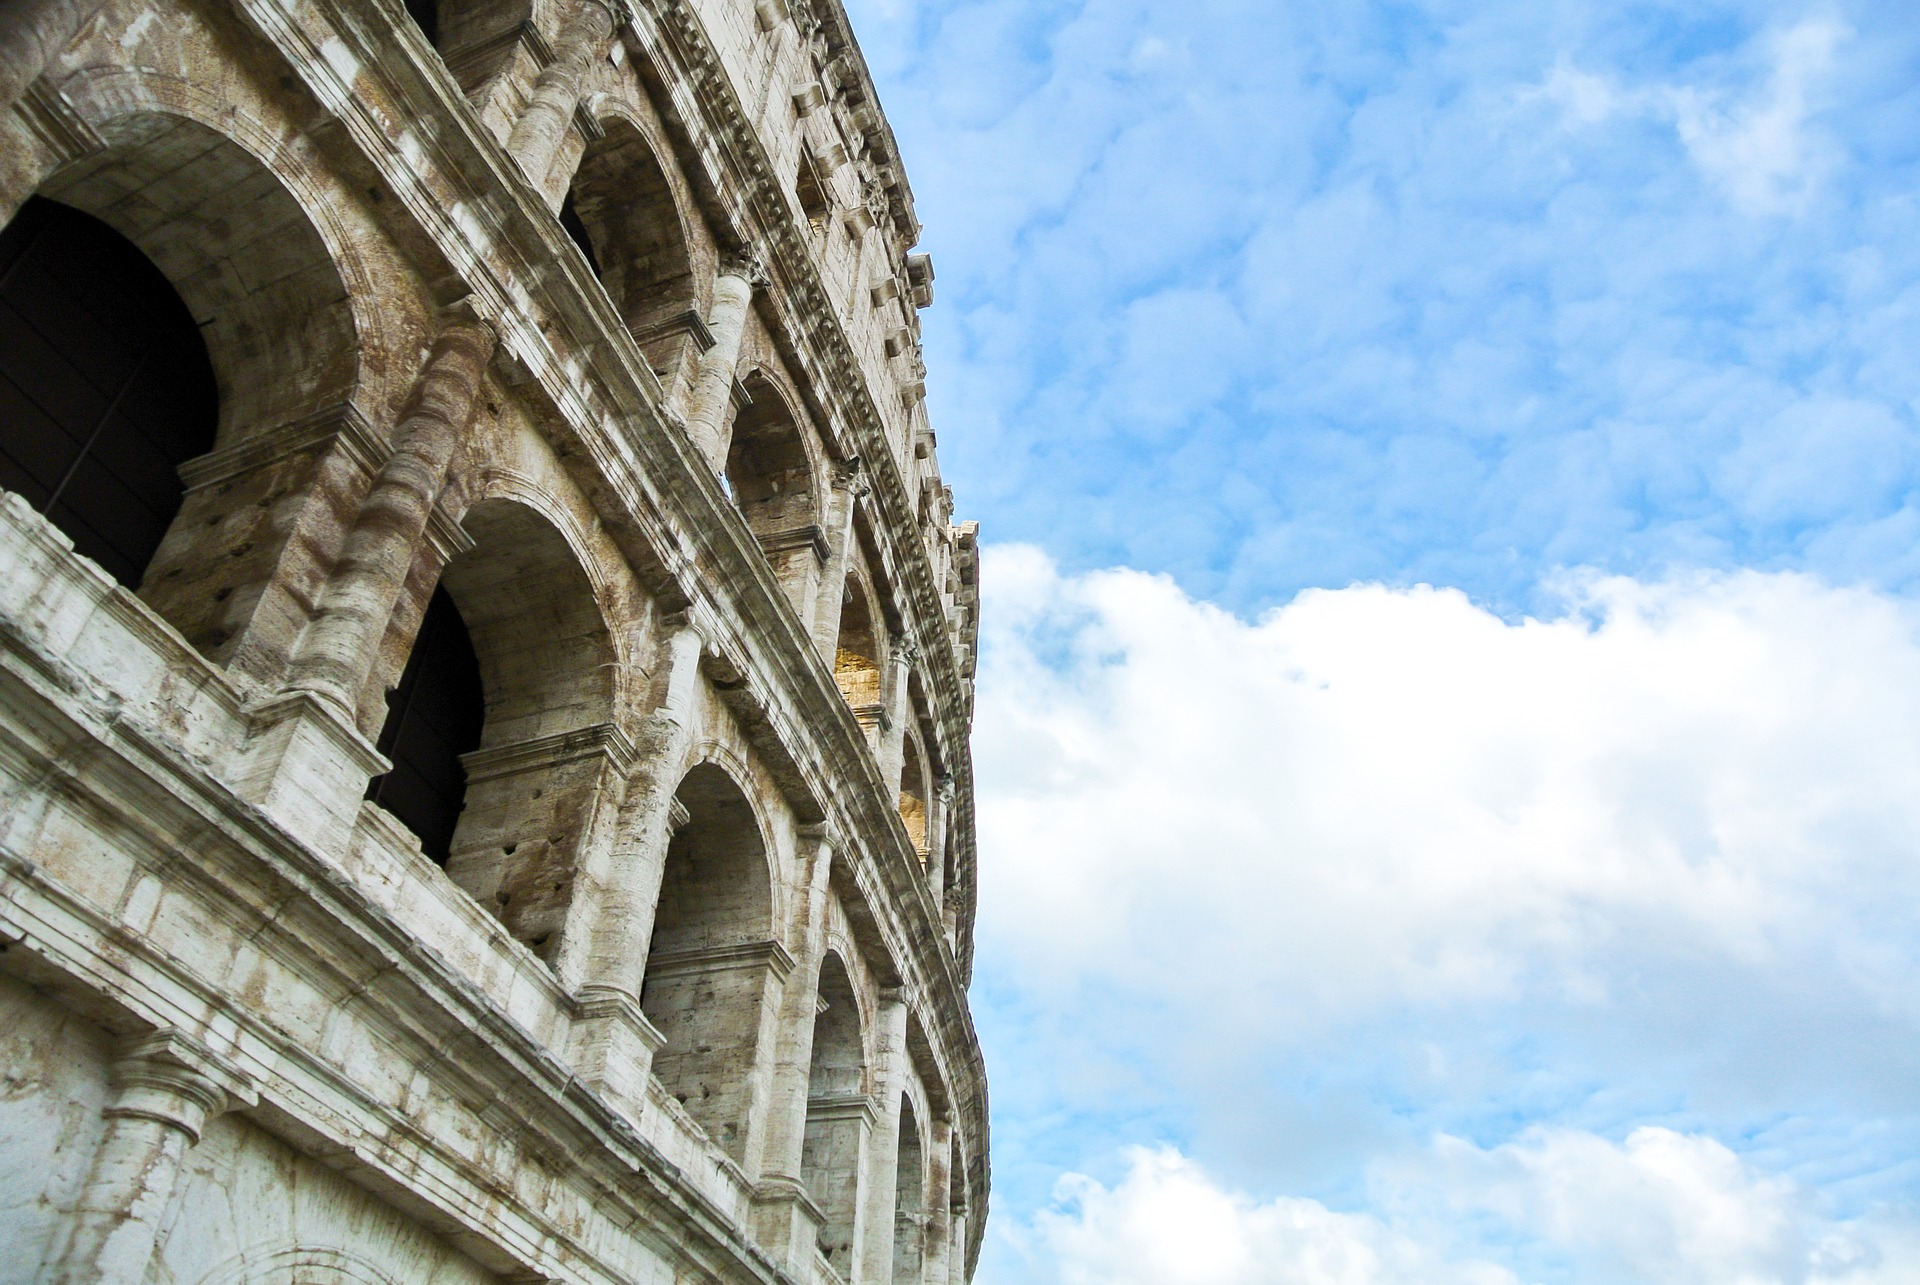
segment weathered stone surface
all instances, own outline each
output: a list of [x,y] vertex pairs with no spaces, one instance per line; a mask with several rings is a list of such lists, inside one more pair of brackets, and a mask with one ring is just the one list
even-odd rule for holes
[[[214,449],[181,468],[182,505],[135,593],[112,580],[24,497],[0,492],[0,1253],[0,1281],[309,1282],[964,1282],[977,1254],[988,1190],[985,1076],[966,1003],[974,901],[970,720],[978,596],[975,531],[954,525],[926,417],[918,330],[933,282],[899,158],[838,0],[423,0],[412,9],[376,0],[41,0],[0,8],[0,219],[37,193],[99,218],[136,245],[174,285],[202,334],[221,392]],[[366,788],[397,751],[376,742],[437,588],[458,607],[485,706],[443,866]]]

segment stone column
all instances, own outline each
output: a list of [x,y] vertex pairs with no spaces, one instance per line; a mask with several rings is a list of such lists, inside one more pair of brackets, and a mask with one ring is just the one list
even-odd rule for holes
[[828,547],[828,556],[814,606],[813,633],[816,644],[830,671],[836,658],[842,607],[851,549],[854,545],[854,514],[859,497],[865,494],[870,484],[858,458],[832,462],[831,483],[822,514],[822,523]]
[[783,992],[767,1121],[758,1166],[760,1178],[753,1196],[757,1237],[798,1278],[807,1279],[822,1216],[805,1189],[803,1166],[819,976],[826,940],[826,917],[834,847],[820,826],[803,830],[795,932],[790,936],[800,950],[799,965]]
[[0,112],[9,111],[28,88],[77,37],[85,25],[101,7],[102,0],[10,0],[0,12]]
[[513,127],[506,148],[534,187],[544,192],[547,173],[572,122],[588,67],[603,54],[615,27],[612,11],[599,0],[580,0],[555,40],[553,61],[540,73],[527,105]]
[[952,809],[955,790],[951,775],[943,775],[935,781],[934,797],[929,802],[927,837],[928,853],[926,871],[928,887],[936,912],[942,909],[944,893],[945,861],[948,820]]
[[868,1179],[862,1199],[860,1259],[856,1264],[851,1285],[887,1285],[892,1279],[900,1110],[909,1053],[906,1046],[907,1002],[898,988],[882,992],[875,1023],[874,1084],[879,1116],[870,1134]]
[[730,437],[729,411],[741,343],[754,291],[766,279],[763,267],[752,256],[736,256],[724,261],[714,287],[714,299],[707,325],[714,342],[698,359],[685,418],[689,438],[719,476],[725,473]]
[[950,1201],[953,1122],[950,1118],[942,1117],[932,1121],[927,1132],[929,1182],[925,1218],[925,1253],[923,1267],[923,1285],[950,1285],[949,1263],[952,1228]]
[[[967,1212],[963,1209],[951,1215],[946,1279],[949,1285],[965,1285],[968,1279],[966,1265],[969,1220]],[[964,1174],[958,1180],[964,1182]]]
[[690,623],[682,622],[666,643],[668,670],[663,699],[641,728],[635,766],[618,821],[609,876],[580,968],[582,981],[576,996],[582,1010],[573,1030],[571,1056],[577,1072],[638,1118],[644,1108],[647,1078],[663,1037],[642,1014],[639,1003],[668,847],[674,831],[688,819],[675,800],[679,768],[692,735],[703,638]]
[[321,596],[318,612],[296,646],[292,686],[315,693],[352,714],[377,657],[379,646],[470,418],[483,372],[493,352],[496,334],[486,322],[458,322],[441,333],[420,377],[413,407],[396,431],[394,449],[360,507],[335,568]]
[[165,1031],[134,1043],[112,1066],[114,1097],[104,1112],[107,1127],[64,1237],[41,1278],[53,1285],[135,1285],[146,1280],[157,1237],[171,1203],[184,1156],[199,1140],[207,1120],[227,1108],[229,1095],[174,1033]]
[[888,804],[897,802],[904,759],[905,734],[913,713],[910,689],[910,677],[919,652],[911,639],[903,635],[895,638],[889,650],[889,684],[886,696],[885,718],[877,751],[877,757],[883,782],[889,791]]

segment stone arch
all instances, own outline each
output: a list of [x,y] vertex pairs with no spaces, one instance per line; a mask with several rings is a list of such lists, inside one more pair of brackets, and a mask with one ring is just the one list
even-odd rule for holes
[[803,1182],[824,1217],[818,1235],[819,1248],[843,1279],[851,1278],[854,1230],[860,1203],[866,1141],[874,1117],[868,1092],[869,1062],[862,1009],[841,953],[831,949],[823,954],[816,990],[817,1001],[809,1076],[808,1102],[802,1160]]
[[602,134],[585,148],[561,208],[560,219],[589,262],[664,387],[671,389],[686,376],[709,341],[698,308],[688,223],[661,157],[664,152],[630,116],[616,111],[599,119]]
[[877,730],[879,712],[884,695],[883,670],[885,659],[883,620],[878,603],[866,579],[857,568],[850,570],[842,589],[842,601],[834,664],[835,679],[850,707],[872,736]]
[[169,280],[199,325],[220,394],[215,450],[180,467],[187,487],[180,508],[147,569],[141,595],[205,654],[262,678],[273,675],[305,621],[304,605],[330,559],[322,510],[350,502],[364,481],[372,437],[353,404],[362,398],[362,346],[378,340],[376,317],[383,302],[328,208],[328,190],[299,146],[196,85],[158,74],[96,69],[67,78],[61,90],[103,145],[46,176],[39,194],[97,217],[133,243]]
[[792,959],[776,940],[771,846],[742,780],[709,758],[688,770],[676,790],[672,810],[674,829],[668,845],[641,995],[642,1010],[664,1037],[652,1065],[660,1084],[724,1151],[738,1160],[745,1156],[748,1137],[764,1111],[765,1087],[753,1070],[771,1051],[780,988],[792,966]]
[[466,796],[446,862],[448,876],[503,922],[514,937],[549,961],[556,956],[582,855],[632,756],[614,725],[616,650],[591,581],[572,543],[546,514],[517,500],[495,496],[469,507],[462,524],[473,544],[446,563],[437,581],[464,621],[484,692],[484,716],[477,748],[461,757]]
[[400,1285],[396,1278],[364,1255],[333,1247],[305,1245],[291,1247],[246,1249],[217,1266],[201,1278],[200,1285]]
[[194,316],[163,273],[137,246],[96,217],[37,195],[28,200],[0,233],[0,423],[0,484],[17,493],[70,537],[77,552],[91,558],[124,586],[137,588],[183,500],[178,466],[212,448],[220,395]]
[[802,608],[826,556],[826,544],[821,522],[819,477],[808,437],[784,390],[763,370],[754,369],[740,381],[748,398],[734,419],[725,474],[731,496],[798,611]]
[[925,1202],[927,1179],[925,1146],[913,1093],[903,1092],[900,1100],[896,1166],[892,1282],[896,1285],[916,1285],[923,1280],[926,1217]]
[[201,324],[223,395],[218,445],[224,448],[315,411],[351,400],[359,382],[361,345],[379,294],[354,260],[348,234],[332,224],[326,191],[281,137],[206,91],[172,78],[116,70],[74,75],[61,88],[106,146],[49,174],[40,193],[99,217],[138,245],[171,280]]
[[918,725],[910,724],[905,730],[903,741],[903,755],[897,806],[915,851],[924,867],[929,857],[929,824],[933,785],[921,731]]

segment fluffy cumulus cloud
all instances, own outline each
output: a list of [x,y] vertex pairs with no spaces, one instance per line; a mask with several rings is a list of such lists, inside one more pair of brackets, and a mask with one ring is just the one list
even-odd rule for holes
[[1617,1144],[1578,1130],[1537,1130],[1487,1151],[1449,1136],[1375,1182],[1386,1213],[1337,1213],[1319,1201],[1287,1196],[1261,1201],[1222,1185],[1194,1161],[1169,1147],[1130,1149],[1123,1178],[1110,1187],[1078,1173],[1060,1180],[1053,1204],[1009,1236],[1010,1260],[1065,1285],[1516,1285],[1526,1277],[1461,1247],[1458,1231],[1440,1221],[1479,1217],[1483,1227],[1573,1264],[1581,1281],[1647,1285],[1891,1285],[1920,1276],[1920,1250],[1910,1228],[1869,1219],[1840,1221],[1820,1216],[1809,1193],[1791,1181],[1757,1171],[1715,1140],[1647,1126]]
[[[939,270],[939,305],[927,315],[933,409],[963,508],[1002,538],[1040,541],[1077,568],[1119,563],[1175,573],[1188,588],[1243,610],[1260,610],[1304,586],[1364,579],[1455,584],[1486,600],[1536,609],[1542,572],[1578,564],[1656,578],[1674,566],[1795,568],[1902,589],[1918,580],[1920,367],[1920,244],[1908,234],[1920,169],[1913,119],[1920,18],[1899,0],[1740,0],[1541,4],[1504,0],[1282,4],[1261,0],[854,0],[855,18],[904,149]],[[1793,495],[1806,457],[1840,461],[1811,496]]]
[[[1920,1185],[1909,1161],[1920,1132],[1920,1001],[1913,989],[1920,938],[1920,606],[1790,573],[1704,574],[1651,583],[1603,575],[1564,581],[1553,614],[1503,618],[1449,589],[1313,589],[1251,621],[1186,595],[1170,578],[1123,570],[1069,576],[1032,548],[994,548],[977,740],[981,788],[983,1014],[1012,1121],[1003,1134],[1006,1279],[1242,1281],[1503,1280],[1773,1282],[1898,1280]],[[1115,1140],[1176,1137],[1220,1179],[1165,1151],[1138,1152],[1116,1173]],[[1182,1244],[1214,1246],[1175,1273],[1147,1267]],[[1044,1214],[1043,1173],[1079,1171]]]

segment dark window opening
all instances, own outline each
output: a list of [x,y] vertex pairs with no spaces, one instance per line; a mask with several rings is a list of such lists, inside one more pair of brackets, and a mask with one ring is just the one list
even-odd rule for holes
[[425,854],[444,866],[465,801],[466,775],[460,757],[478,748],[485,716],[484,692],[477,660],[463,617],[444,587],[435,589],[399,684],[388,694],[388,715],[376,747],[393,762],[392,770],[371,780],[366,796],[388,810],[420,838]]
[[406,11],[431,45],[438,49],[438,27],[437,0],[405,0]]
[[214,373],[198,325],[166,277],[134,244],[96,218],[45,198],[33,197],[0,234],[0,486],[19,493],[72,539],[76,548],[128,587],[135,589],[179,509],[184,491],[177,466],[212,449],[220,403]]
[[825,185],[811,159],[802,155],[796,175],[796,195],[804,213],[813,229],[817,232],[824,228],[827,217],[831,210],[831,201]]
[[591,236],[576,209],[573,194],[570,190],[559,213],[559,220],[563,228],[578,247],[596,278],[601,277],[602,272],[593,244]]

